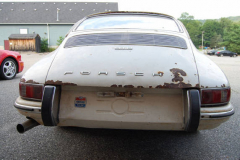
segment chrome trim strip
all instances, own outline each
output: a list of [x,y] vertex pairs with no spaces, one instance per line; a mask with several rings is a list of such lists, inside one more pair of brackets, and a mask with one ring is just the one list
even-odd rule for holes
[[135,72],[135,74],[133,75],[138,76],[144,76],[144,73],[139,72]]
[[73,74],[73,72],[71,71],[66,71],[64,74],[64,75],[69,74]]
[[15,102],[14,106],[15,108],[27,111],[35,111],[40,113],[41,111],[41,107],[35,107],[23,105],[19,104]]
[[85,71],[81,71],[80,74],[83,75],[90,75],[91,72]]
[[201,119],[216,118],[220,118],[232,116],[235,112],[233,108],[232,110],[226,112],[212,113],[201,113]]
[[103,72],[99,72],[98,75],[99,75],[103,74],[108,75],[108,72],[104,71]]
[[125,76],[127,74],[124,72],[116,72],[116,75],[119,76]]
[[162,77],[164,75],[161,73],[158,74],[154,73],[152,74],[154,78],[154,76],[158,76]]

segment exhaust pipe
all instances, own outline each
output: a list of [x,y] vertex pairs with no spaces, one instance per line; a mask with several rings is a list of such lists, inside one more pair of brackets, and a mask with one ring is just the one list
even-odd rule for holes
[[33,128],[34,127],[39,125],[39,123],[34,120],[30,119],[21,124],[19,124],[16,126],[17,130],[19,133],[23,133]]

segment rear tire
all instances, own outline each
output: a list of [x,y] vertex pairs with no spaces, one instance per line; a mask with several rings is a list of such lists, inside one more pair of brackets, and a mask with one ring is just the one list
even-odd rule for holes
[[11,58],[6,58],[2,63],[0,67],[0,78],[5,80],[9,80],[14,78],[16,76],[17,70],[17,65],[15,61]]

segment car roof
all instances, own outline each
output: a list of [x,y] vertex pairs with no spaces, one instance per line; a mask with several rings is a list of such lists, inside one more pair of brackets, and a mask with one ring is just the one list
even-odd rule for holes
[[95,16],[110,15],[129,15],[127,14],[134,15],[156,15],[166,17],[173,19],[175,19],[174,17],[169,15],[160,13],[153,12],[149,12],[133,11],[113,11],[111,12],[105,12],[93,14],[86,16],[85,18],[95,17]]

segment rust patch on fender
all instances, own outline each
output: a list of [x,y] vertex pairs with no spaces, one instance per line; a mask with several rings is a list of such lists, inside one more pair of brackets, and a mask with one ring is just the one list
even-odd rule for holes
[[[122,85],[112,84],[114,85],[109,86],[115,88],[117,87],[122,88]],[[126,88],[128,88],[128,86],[129,86],[130,89],[130,85],[128,85],[125,86],[127,87],[123,86]]]
[[39,83],[32,80],[29,80],[24,83],[26,83],[39,84]]
[[137,88],[145,88],[142,86],[137,86]]
[[151,86],[149,86],[149,88],[154,88]]
[[178,81],[182,82],[183,81],[183,77],[180,76],[186,76],[187,75],[186,72],[180,69],[176,68],[173,68],[169,70],[173,73],[174,77],[172,80],[172,82],[178,82]]
[[164,83],[164,85],[159,85],[154,88],[190,88],[193,86],[190,84],[188,84],[181,82],[177,84],[171,83]]
[[200,88],[200,85],[198,84],[197,83],[195,87],[197,88]]
[[25,83],[27,81],[23,78],[21,78],[20,81],[21,82]]
[[77,86],[77,84],[72,83],[68,82],[64,82],[64,83],[61,81],[57,81],[49,80],[45,82],[47,83],[45,84],[56,85],[66,85]]
[[116,86],[118,85],[114,84],[109,87],[118,87]]
[[132,85],[125,85],[124,88],[134,88],[134,86]]
[[220,86],[224,88],[225,87],[226,87],[224,83],[223,85]]
[[21,77],[20,82],[25,83],[37,84],[41,84],[37,82],[36,82],[33,80],[27,80],[26,82],[26,79],[22,78]]

